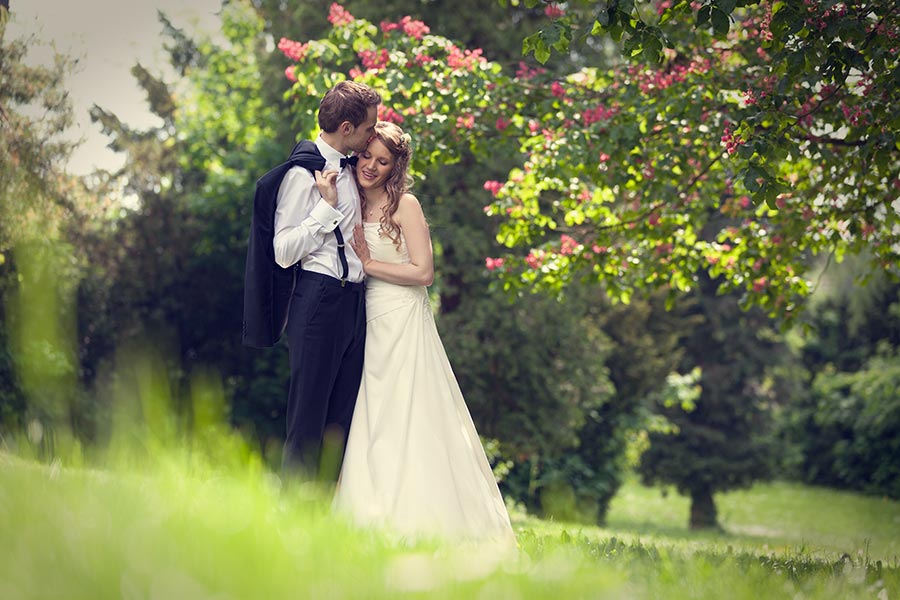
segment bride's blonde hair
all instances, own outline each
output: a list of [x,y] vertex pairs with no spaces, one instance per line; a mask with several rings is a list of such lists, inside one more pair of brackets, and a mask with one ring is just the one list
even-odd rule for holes
[[[397,210],[401,196],[410,190],[412,179],[408,173],[408,168],[411,155],[411,137],[397,125],[391,122],[379,121],[375,127],[375,138],[381,141],[395,159],[394,165],[384,185],[388,201],[380,220],[379,234],[388,236],[399,250],[400,244],[400,229],[393,218]],[[359,190],[364,214],[367,207],[367,200],[364,191],[360,186]]]

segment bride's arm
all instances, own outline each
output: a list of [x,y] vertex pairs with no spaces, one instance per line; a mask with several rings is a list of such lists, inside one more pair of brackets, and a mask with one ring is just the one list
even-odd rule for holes
[[[403,285],[431,285],[434,276],[432,247],[428,225],[418,200],[411,194],[404,194],[401,198],[394,220],[400,227],[405,239],[410,260],[409,264],[394,264],[374,260],[369,257],[367,249],[357,252],[363,260],[366,274],[388,282]],[[358,241],[354,235],[354,249],[357,249]]]

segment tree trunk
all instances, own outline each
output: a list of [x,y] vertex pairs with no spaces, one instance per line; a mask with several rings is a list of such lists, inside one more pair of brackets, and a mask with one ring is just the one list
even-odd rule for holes
[[717,511],[712,493],[708,487],[691,490],[690,522],[689,525],[690,529],[707,529],[712,528],[719,529],[720,527],[717,521]]

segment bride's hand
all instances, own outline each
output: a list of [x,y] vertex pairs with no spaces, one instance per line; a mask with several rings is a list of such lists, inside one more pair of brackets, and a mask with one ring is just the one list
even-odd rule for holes
[[361,261],[365,270],[368,263],[372,260],[367,243],[366,244],[364,229],[361,224],[357,224],[354,228],[353,236],[351,240],[351,246]]
[[337,207],[337,200],[336,179],[338,175],[338,171],[334,170],[327,170],[325,171],[315,171],[315,178],[317,187],[322,197],[331,207]]

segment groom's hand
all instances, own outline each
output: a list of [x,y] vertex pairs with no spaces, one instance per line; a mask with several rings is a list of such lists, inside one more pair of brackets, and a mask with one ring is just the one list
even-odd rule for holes
[[322,197],[331,207],[337,207],[337,199],[336,180],[339,172],[335,170],[317,171],[315,173],[316,185]]

